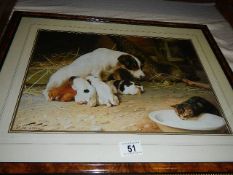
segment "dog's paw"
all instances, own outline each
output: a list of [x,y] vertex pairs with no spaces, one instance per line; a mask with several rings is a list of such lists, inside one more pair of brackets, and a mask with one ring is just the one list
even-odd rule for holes
[[113,100],[111,104],[114,106],[120,105],[118,104],[120,103],[118,98],[115,94],[113,97]]
[[106,84],[103,84],[105,85],[101,87],[101,90],[97,91],[98,99],[100,105],[105,105],[109,107],[114,106],[120,105],[119,104],[119,100],[117,96],[113,94],[113,93],[110,87]]
[[108,107],[116,106],[119,105],[119,100],[117,96],[114,95],[110,97],[109,98],[105,96],[104,98],[100,97],[99,98],[99,105],[106,105]]
[[42,91],[42,93],[47,101],[52,101],[49,96],[48,90],[46,89]]

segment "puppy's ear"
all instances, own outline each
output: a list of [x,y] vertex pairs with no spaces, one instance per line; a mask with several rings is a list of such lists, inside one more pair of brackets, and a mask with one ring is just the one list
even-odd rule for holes
[[73,84],[73,80],[76,78],[80,78],[77,76],[73,76],[68,79],[69,83]]
[[76,78],[71,78],[70,77],[69,82],[73,90],[78,90],[73,80]]

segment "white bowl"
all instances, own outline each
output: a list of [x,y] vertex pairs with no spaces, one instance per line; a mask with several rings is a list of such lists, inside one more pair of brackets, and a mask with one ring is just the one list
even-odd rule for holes
[[226,124],[224,118],[223,118],[219,116],[207,113],[204,113],[196,117],[190,119],[184,120],[180,119],[179,117],[174,110],[159,110],[161,111],[156,111],[149,113],[149,117],[152,121],[156,122],[162,131],[167,132],[176,132],[203,131],[213,131],[222,129],[225,125]]

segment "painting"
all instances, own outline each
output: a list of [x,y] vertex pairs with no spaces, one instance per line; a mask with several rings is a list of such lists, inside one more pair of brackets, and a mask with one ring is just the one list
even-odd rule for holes
[[[183,38],[141,36],[133,35],[104,34],[102,33],[49,30],[40,29],[37,32],[21,91],[17,106],[8,132],[46,132],[89,132],[124,133],[167,133],[171,132],[180,133],[205,133],[223,134],[231,133],[227,125],[227,121],[207,75],[193,44],[192,40]],[[110,68],[107,62],[112,59],[115,52],[131,55],[136,58],[139,63],[138,69],[141,69],[143,76],[142,78],[135,76],[134,70],[129,68],[125,64],[119,65],[119,57],[117,63]],[[55,78],[61,79],[61,83],[53,85],[50,89],[49,94],[43,93],[46,89],[50,81],[54,81],[51,77],[64,68],[74,64],[76,62],[82,66],[76,64],[74,69],[82,69],[81,74],[78,70],[63,79],[63,75],[56,76]],[[101,81],[111,88],[113,94],[118,100],[112,102],[105,87],[93,84],[89,76],[92,75],[99,77]],[[101,57],[101,66],[99,73],[92,73],[95,69],[99,68],[96,62]],[[101,92],[111,101],[101,103]],[[77,99],[88,94],[88,99],[82,102]],[[70,88],[64,82],[72,77],[76,77],[71,80]],[[87,58],[82,62],[77,62],[77,60],[87,57],[90,55],[91,59]],[[93,87],[96,92],[94,97],[91,93]],[[85,86],[86,81],[90,82],[91,87]],[[95,99],[94,104],[90,104],[91,98]],[[133,65],[130,60],[126,60],[127,64]],[[61,74],[66,74],[69,69],[67,69]],[[67,97],[67,93],[71,93],[71,97]],[[82,73],[90,69],[86,74]],[[116,55],[121,58],[121,54]],[[74,88],[76,82],[77,89]],[[55,91],[50,90],[55,87]],[[79,80],[81,78],[85,83]]]

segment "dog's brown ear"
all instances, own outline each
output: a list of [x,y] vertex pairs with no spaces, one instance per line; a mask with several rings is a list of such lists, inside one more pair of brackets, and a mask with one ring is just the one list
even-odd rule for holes
[[130,64],[131,57],[128,55],[121,55],[118,59],[118,61],[122,64],[126,66]]
[[121,55],[118,59],[118,61],[128,69],[131,70],[135,70],[139,69],[139,66],[136,60],[130,55]]

